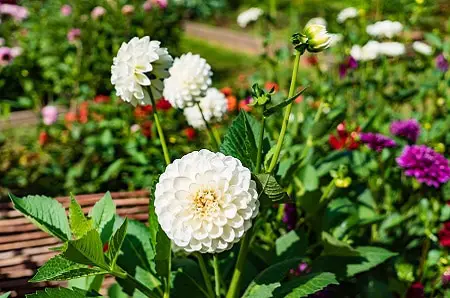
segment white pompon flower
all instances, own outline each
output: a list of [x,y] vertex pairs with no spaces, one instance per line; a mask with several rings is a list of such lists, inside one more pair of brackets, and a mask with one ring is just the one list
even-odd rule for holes
[[229,249],[242,238],[244,234],[252,225],[252,220],[258,214],[259,208],[258,194],[256,188],[256,183],[251,178],[250,170],[244,167],[238,159],[203,149],[188,154],[170,164],[160,177],[156,186],[154,202],[156,215],[162,228],[169,238],[179,247],[188,252],[218,253]]
[[339,23],[343,23],[348,19],[356,18],[358,15],[358,11],[356,8],[352,7],[348,7],[340,11],[337,17],[337,22]]
[[170,77],[164,80],[164,98],[169,101],[173,107],[182,109],[195,103],[196,98],[203,96],[206,91],[212,83],[211,79],[212,73],[211,68],[207,61],[199,56],[191,53],[187,53],[178,58],[176,58],[171,68],[169,69]]
[[433,50],[431,46],[425,43],[419,41],[415,41],[412,45],[413,49],[418,53],[428,56],[432,54]]
[[243,12],[238,15],[237,20],[238,25],[242,28],[244,28],[251,22],[257,21],[259,17],[264,14],[264,11],[263,10],[259,8],[253,7]]
[[310,25],[320,25],[325,27],[327,26],[327,22],[324,18],[320,17],[314,17],[316,18],[311,18],[307,23],[305,26],[306,27]]
[[[213,121],[220,121],[227,110],[227,100],[224,94],[215,88],[209,88],[206,93],[206,96],[199,99],[199,104],[200,106],[206,121],[209,123]],[[183,111],[187,121],[192,127],[199,129],[205,128],[205,123],[202,117],[201,111],[197,105],[194,105],[190,107],[186,107]]]
[[405,45],[401,43],[397,42],[383,42],[378,45],[378,53],[384,55],[392,57],[396,57],[405,54],[406,50]]
[[377,58],[379,54],[380,43],[372,40],[368,42],[363,46],[355,45],[351,48],[350,55],[355,59],[359,61],[366,61],[373,60]]
[[159,99],[162,95],[163,87],[163,80],[169,76],[168,70],[172,64],[173,60],[166,48],[160,48],[160,42],[155,40],[151,41],[149,36],[140,39],[136,36],[127,43],[122,43],[117,55],[113,60],[113,64],[111,68],[111,82],[115,87],[117,95],[127,102],[129,102],[134,106],[151,104],[150,96],[146,88],[150,88],[155,99]]
[[366,27],[366,31],[369,35],[377,37],[382,37],[391,38],[397,35],[403,30],[403,26],[400,22],[396,21],[384,20],[385,21],[380,21]]

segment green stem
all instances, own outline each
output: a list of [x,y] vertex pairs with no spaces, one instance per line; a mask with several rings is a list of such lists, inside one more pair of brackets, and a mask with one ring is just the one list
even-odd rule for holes
[[217,254],[214,254],[213,257],[214,272],[215,278],[215,293],[217,298],[221,297],[220,296],[220,273],[219,262]]
[[160,296],[156,294],[149,288],[131,275],[127,273],[122,269],[121,268],[121,272],[112,272],[112,274],[118,278],[126,280],[133,284],[135,287],[137,289],[145,295],[150,298],[160,298]]
[[[277,164],[286,132],[288,123],[292,108],[293,102],[291,102],[286,108],[283,120],[282,128],[281,129],[276,148],[269,167],[268,172],[271,174]],[[297,76],[299,65],[301,53],[298,51],[296,51],[294,65],[288,97],[289,99],[294,95],[296,82],[297,80]]]
[[246,234],[243,239],[241,243],[236,265],[232,278],[226,298],[235,298],[239,295],[240,289],[241,279],[243,275],[245,263],[249,248],[252,236],[252,228]]
[[220,147],[215,135],[214,134],[208,122],[204,116],[204,114],[199,102],[197,102],[197,105],[199,109],[202,116],[202,118],[204,122],[209,136],[215,151],[219,151],[219,149]]
[[[257,154],[256,169],[256,174],[260,173],[261,169],[262,159],[262,147],[264,138],[265,122],[265,118],[266,117],[262,116],[261,123],[261,133],[259,137],[258,145],[257,150],[258,150]],[[263,106],[263,111],[265,110],[265,106]]]
[[270,16],[271,16],[273,20],[275,20],[277,15],[277,0],[269,0],[270,2]]
[[207,290],[209,297],[213,298],[214,297],[214,293],[212,285],[206,266],[203,256],[201,253],[197,253],[195,254],[199,262],[199,266],[204,279],[204,280]]
[[171,161],[167,145],[165,139],[164,133],[160,122],[158,112],[157,112],[155,100],[152,93],[151,89],[149,87],[148,91],[152,102],[154,119],[161,144],[163,151],[164,158],[167,165],[168,165],[172,162]]
[[213,134],[215,138],[215,139],[219,146],[221,145],[221,141],[220,134],[216,127],[213,126],[212,129]]

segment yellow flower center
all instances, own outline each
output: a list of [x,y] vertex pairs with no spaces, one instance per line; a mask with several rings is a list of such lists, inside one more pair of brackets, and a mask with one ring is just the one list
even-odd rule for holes
[[202,217],[207,215],[212,212],[216,211],[219,207],[218,196],[215,190],[210,188],[201,188],[197,190],[193,196],[193,208],[197,215]]

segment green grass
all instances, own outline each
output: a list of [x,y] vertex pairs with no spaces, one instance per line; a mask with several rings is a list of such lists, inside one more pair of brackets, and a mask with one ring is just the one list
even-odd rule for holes
[[236,82],[238,74],[247,73],[256,67],[258,56],[252,56],[227,50],[199,39],[186,36],[184,36],[181,41],[180,49],[183,53],[190,52],[198,54],[207,60],[211,66],[214,74],[213,77],[213,85],[221,87],[231,83]]

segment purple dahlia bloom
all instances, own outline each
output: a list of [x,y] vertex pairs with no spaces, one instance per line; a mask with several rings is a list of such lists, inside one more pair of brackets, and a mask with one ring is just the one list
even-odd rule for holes
[[287,230],[291,230],[295,229],[298,217],[296,206],[294,203],[286,203],[284,206],[283,224],[284,222],[287,226]]
[[408,120],[404,120],[396,121],[392,122],[391,127],[390,125],[390,130],[392,134],[400,137],[403,137],[409,140],[414,143],[416,142],[418,137],[420,133],[420,126],[416,119],[410,119]]
[[447,60],[446,59],[443,54],[441,54],[437,56],[435,62],[436,62],[436,66],[440,71],[445,72],[449,69],[449,64]]
[[450,167],[447,159],[442,155],[436,152],[432,149],[424,145],[413,145],[411,146],[406,146],[402,154],[396,160],[398,165],[405,170],[405,175],[415,177],[420,182],[436,188],[450,180]]
[[369,148],[378,152],[380,152],[385,148],[395,147],[396,146],[396,142],[388,137],[378,133],[372,133],[368,132],[370,133],[360,133],[360,138],[361,142],[367,144]]

